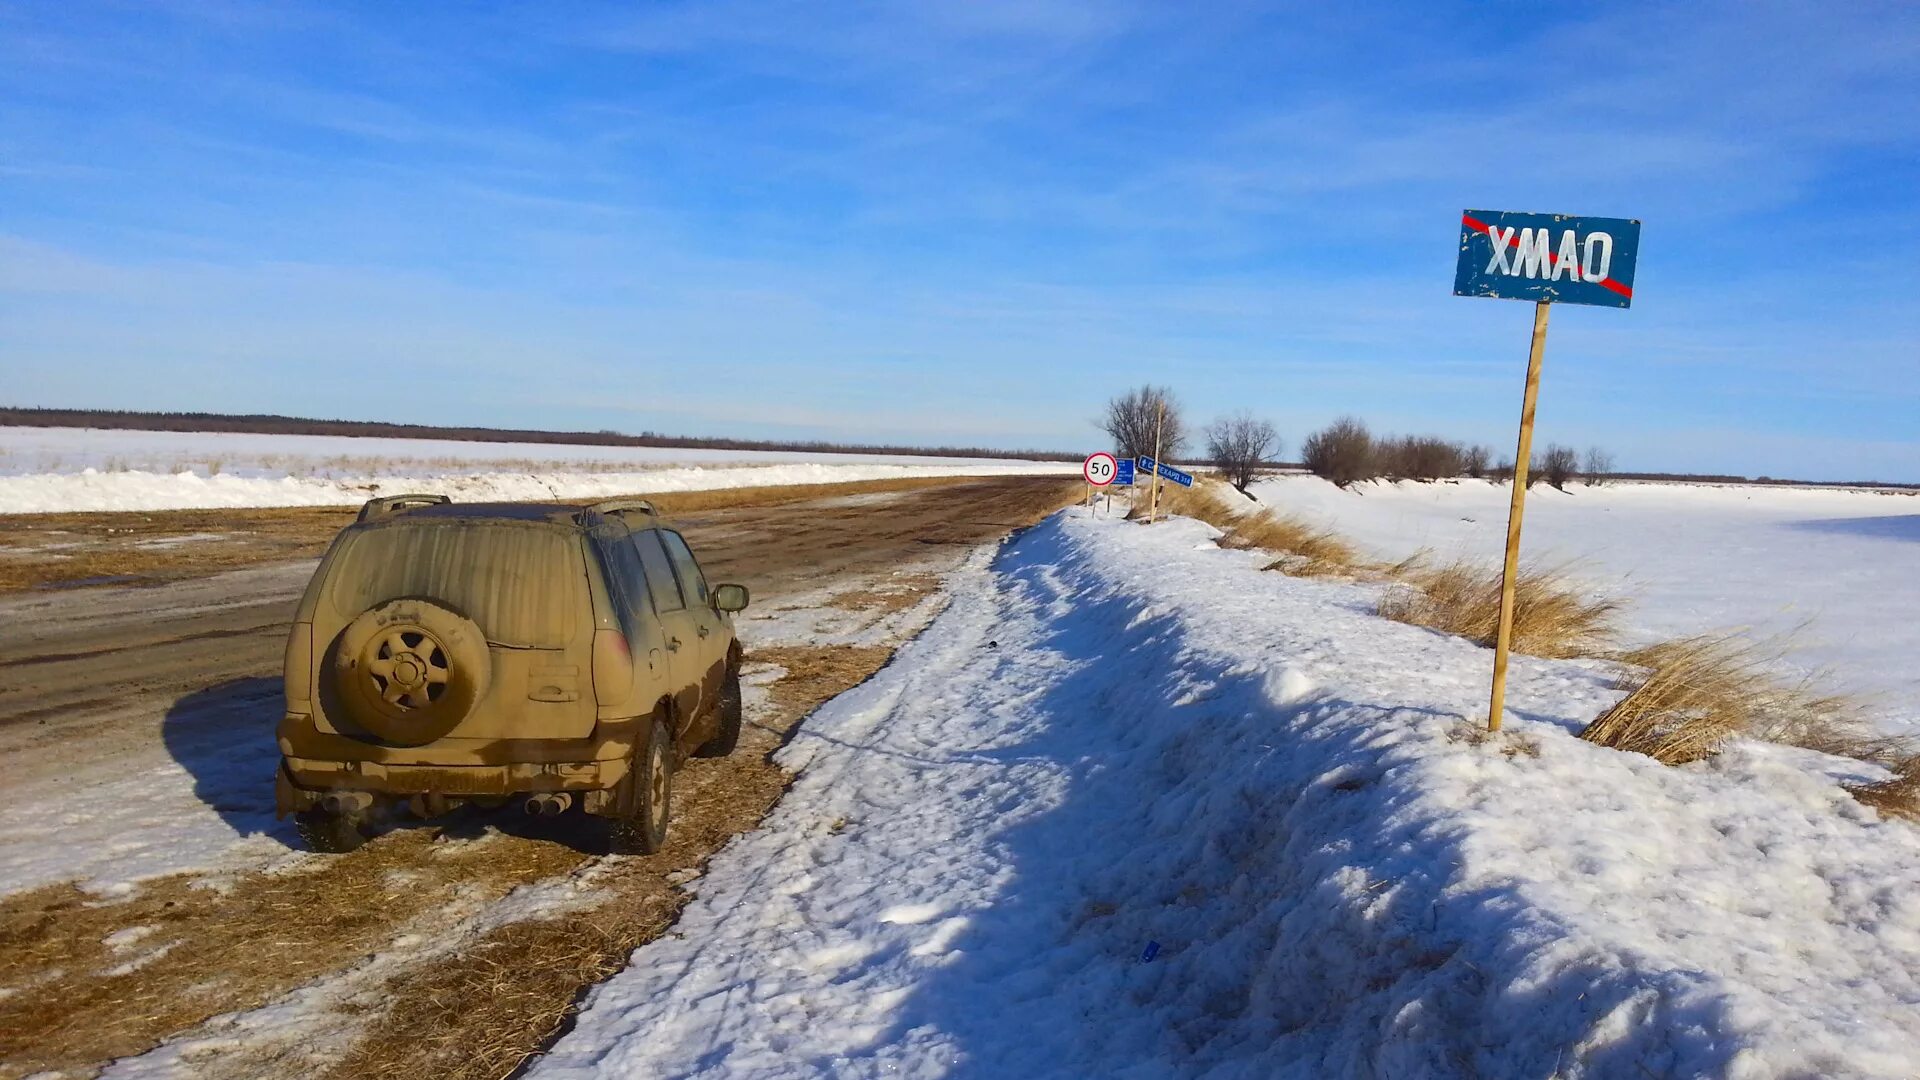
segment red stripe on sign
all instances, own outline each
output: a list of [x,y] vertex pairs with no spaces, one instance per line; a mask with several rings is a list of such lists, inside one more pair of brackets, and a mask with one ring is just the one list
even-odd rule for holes
[[[1601,280],[1597,284],[1624,297],[1631,299],[1632,289],[1608,277]],[[1463,214],[1463,224],[1467,227],[1487,235],[1492,240],[1493,228],[1468,214]],[[1507,240],[1507,247],[1518,247],[1519,243],[1517,233]],[[1558,267],[1557,253],[1548,252],[1550,266]]]

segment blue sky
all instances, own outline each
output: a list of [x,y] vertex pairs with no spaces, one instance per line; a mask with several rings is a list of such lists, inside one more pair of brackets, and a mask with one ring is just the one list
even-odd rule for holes
[[1450,296],[1458,214],[1467,207],[1638,217],[1645,222],[1633,310],[1555,308],[1537,437],[1613,447],[1620,467],[1920,481],[1920,10],[1909,4],[1079,4],[1002,0],[959,4],[299,5],[187,2],[0,4],[0,399],[14,404],[249,411],[429,422],[1099,449],[1091,421],[1108,395],[1142,380],[1172,385],[1197,422],[1243,406],[1274,420],[1288,443],[1344,411],[1386,428],[1511,445],[1530,323],[1528,304]]

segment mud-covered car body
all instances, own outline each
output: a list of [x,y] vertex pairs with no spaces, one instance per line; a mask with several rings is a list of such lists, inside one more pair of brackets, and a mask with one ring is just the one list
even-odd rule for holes
[[729,752],[738,730],[738,645],[730,616],[748,599],[741,586],[710,587],[684,538],[641,500],[585,506],[504,503],[455,504],[438,497],[374,499],[333,542],[299,603],[285,656],[286,711],[279,728],[278,811],[296,814],[316,847],[352,846],[354,829],[401,803],[426,816],[472,798],[524,798],[530,813],[559,812],[571,804],[614,819],[631,818],[645,800],[649,759],[673,768],[688,752]]

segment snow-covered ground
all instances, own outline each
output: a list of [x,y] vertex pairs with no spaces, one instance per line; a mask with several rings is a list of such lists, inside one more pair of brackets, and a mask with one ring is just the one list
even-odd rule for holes
[[955,578],[953,605],[875,678],[816,713],[780,757],[800,775],[770,819],[716,856],[678,926],[591,995],[577,1025],[531,1072],[545,1078],[657,1076],[1302,1077],[1914,1077],[1920,1064],[1920,831],[1858,806],[1837,783],[1867,767],[1780,747],[1741,744],[1701,767],[1673,768],[1575,740],[1570,732],[1613,700],[1604,663],[1514,660],[1510,737],[1482,743],[1466,719],[1483,703],[1489,654],[1464,641],[1372,617],[1377,587],[1259,573],[1265,555],[1218,550],[1212,529],[1185,519],[1148,529],[1072,510]]
[[1078,463],[938,457],[557,445],[343,437],[0,427],[0,513],[145,510],[308,505],[353,505],[380,493],[429,492],[464,500],[585,498],[748,486],[825,483],[922,476],[1078,474]]
[[[1794,663],[1830,673],[1834,685],[1865,697],[1868,708],[1890,728],[1920,732],[1920,496],[1866,491],[1678,484],[1622,483],[1560,492],[1541,484],[1528,493],[1522,555],[1534,565],[1564,565],[1598,592],[1625,602],[1621,623],[1633,642],[1737,629],[1761,638],[1787,634]],[[1504,544],[1509,488],[1471,480],[1434,484],[1368,482],[1346,492],[1314,477],[1292,476],[1260,482],[1253,490],[1267,504],[1325,523],[1384,559],[1395,560],[1425,549],[1439,559],[1468,558],[1496,566]]]

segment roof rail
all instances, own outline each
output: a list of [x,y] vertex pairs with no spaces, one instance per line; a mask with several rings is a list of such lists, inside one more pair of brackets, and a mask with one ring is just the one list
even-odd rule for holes
[[591,514],[607,515],[625,511],[635,511],[653,516],[658,516],[658,512],[651,502],[641,498],[623,497],[604,501],[588,506],[584,512]]
[[448,496],[436,494],[404,494],[370,499],[362,506],[357,521],[367,522],[388,516],[413,507],[447,504],[451,502]]

